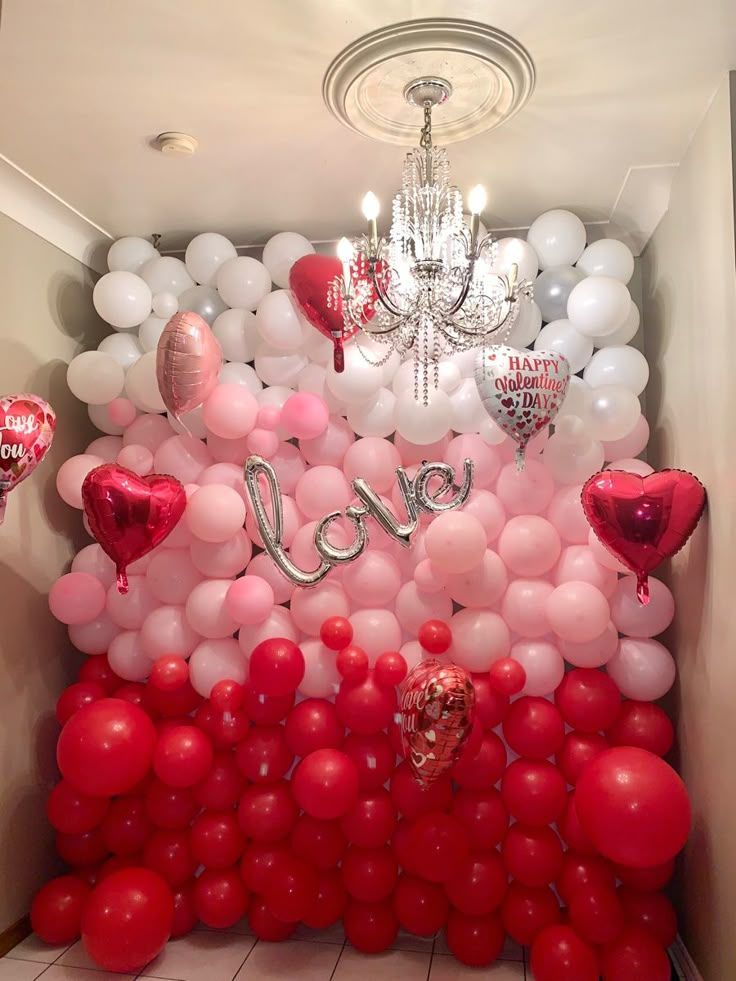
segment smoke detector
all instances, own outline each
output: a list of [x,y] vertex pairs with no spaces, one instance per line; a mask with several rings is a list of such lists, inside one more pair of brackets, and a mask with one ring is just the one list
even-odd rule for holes
[[198,142],[196,138],[188,134],[172,131],[169,131],[158,134],[153,142],[153,146],[162,153],[169,156],[192,156],[195,152],[198,146]]

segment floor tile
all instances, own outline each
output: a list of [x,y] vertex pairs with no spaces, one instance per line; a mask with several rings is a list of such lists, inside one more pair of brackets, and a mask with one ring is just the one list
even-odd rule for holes
[[[506,936],[504,946],[499,956],[499,960],[503,960],[523,962],[524,958],[523,952],[523,948]],[[435,954],[451,954],[447,943],[445,931],[441,931],[437,936],[434,949]]]
[[137,972],[128,974],[108,972],[100,969],[93,970],[73,967],[56,963],[49,967],[42,975],[43,981],[132,981],[136,976]]
[[345,935],[342,921],[340,921],[325,929],[317,930],[300,924],[290,939],[295,940],[304,940],[317,942],[338,944],[342,945],[345,941]]
[[[330,944],[301,941],[288,941],[281,943],[258,943],[236,977],[236,981],[283,981],[287,978],[292,978],[296,981],[329,981],[336,963],[342,952],[342,948],[336,944]],[[209,978],[214,981],[214,973],[210,972]]]
[[56,960],[71,947],[69,943],[58,946],[45,943],[35,934],[31,934],[8,952],[7,956],[13,959],[29,960],[49,964]]
[[334,973],[332,981],[375,981],[376,977],[383,981],[426,981],[431,958],[430,954],[404,950],[391,950],[375,955],[364,954],[350,947],[346,947]]
[[460,964],[452,955],[439,955],[435,954],[433,958],[428,981],[525,981],[525,971],[524,964],[520,962],[504,961],[498,961],[486,968],[473,968]]
[[9,958],[6,956],[0,959],[0,981],[33,981],[43,972],[47,970],[47,965],[43,963],[26,961]]
[[254,938],[227,933],[214,932],[195,932],[189,935],[169,942],[163,952],[141,971],[141,977],[169,979],[176,981],[231,981],[256,943]]

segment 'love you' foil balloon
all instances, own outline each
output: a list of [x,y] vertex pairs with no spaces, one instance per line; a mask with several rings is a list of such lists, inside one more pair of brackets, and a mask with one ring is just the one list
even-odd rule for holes
[[415,666],[404,681],[401,690],[401,735],[403,748],[417,781],[424,785],[430,784],[452,767],[469,737],[474,717],[475,692],[469,675],[458,665],[444,664],[431,658]]
[[51,445],[56,425],[55,413],[47,402],[32,393],[0,397],[0,525],[4,518],[7,494],[31,473],[43,459]]
[[475,380],[485,410],[501,429],[517,443],[516,460],[518,469],[524,470],[524,455],[527,443],[554,419],[564,400],[568,388],[570,371],[567,359],[558,352],[517,350],[508,346],[498,345],[479,350],[476,359]]
[[683,470],[667,469],[644,477],[624,471],[603,471],[592,476],[583,486],[581,497],[584,512],[597,537],[611,553],[637,576],[637,593],[640,603],[647,604],[649,597],[647,577],[662,561],[675,555],[684,545],[695,529],[704,510],[706,499],[705,488],[695,476]]
[[156,366],[158,386],[165,406],[179,422],[182,414],[199,406],[216,387],[222,362],[222,353],[219,343],[205,320],[191,310],[176,314],[169,320],[160,337],[157,348]]
[[87,475],[82,486],[83,507],[93,535],[103,549],[116,565],[118,590],[123,594],[128,591],[126,567],[153,549],[167,537],[183,515],[187,501],[185,490],[181,483],[172,476],[154,474],[143,477],[115,464],[106,464],[95,468]]

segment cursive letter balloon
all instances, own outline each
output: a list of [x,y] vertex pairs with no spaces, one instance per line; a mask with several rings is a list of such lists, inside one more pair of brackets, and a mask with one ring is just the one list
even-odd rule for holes
[[3,523],[7,493],[28,476],[43,459],[51,444],[56,424],[56,416],[50,405],[37,396],[30,394],[4,396],[0,401],[0,524]]

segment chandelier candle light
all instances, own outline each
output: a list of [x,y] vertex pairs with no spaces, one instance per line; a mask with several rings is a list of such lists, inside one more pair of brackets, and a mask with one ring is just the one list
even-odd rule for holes
[[[390,349],[377,364],[383,364],[395,349],[402,357],[412,350],[414,359],[414,399],[428,405],[430,384],[438,388],[440,357],[504,340],[518,315],[520,297],[531,297],[531,283],[518,281],[518,266],[512,263],[507,276],[492,273],[496,255],[496,240],[490,233],[480,237],[480,215],[486,203],[486,193],[480,184],[467,195],[471,219],[469,230],[463,218],[463,194],[451,184],[446,151],[432,144],[432,108],[446,101],[452,91],[450,83],[440,78],[420,78],[410,83],[403,93],[409,103],[423,109],[424,118],[419,147],[406,155],[401,190],[394,196],[390,238],[379,237],[377,223],[380,205],[372,191],[365,195],[362,207],[369,231],[358,239],[341,238],[337,250],[344,271],[330,285],[328,304],[342,311],[346,336],[358,329]],[[374,306],[374,315],[366,321],[366,305]]]

